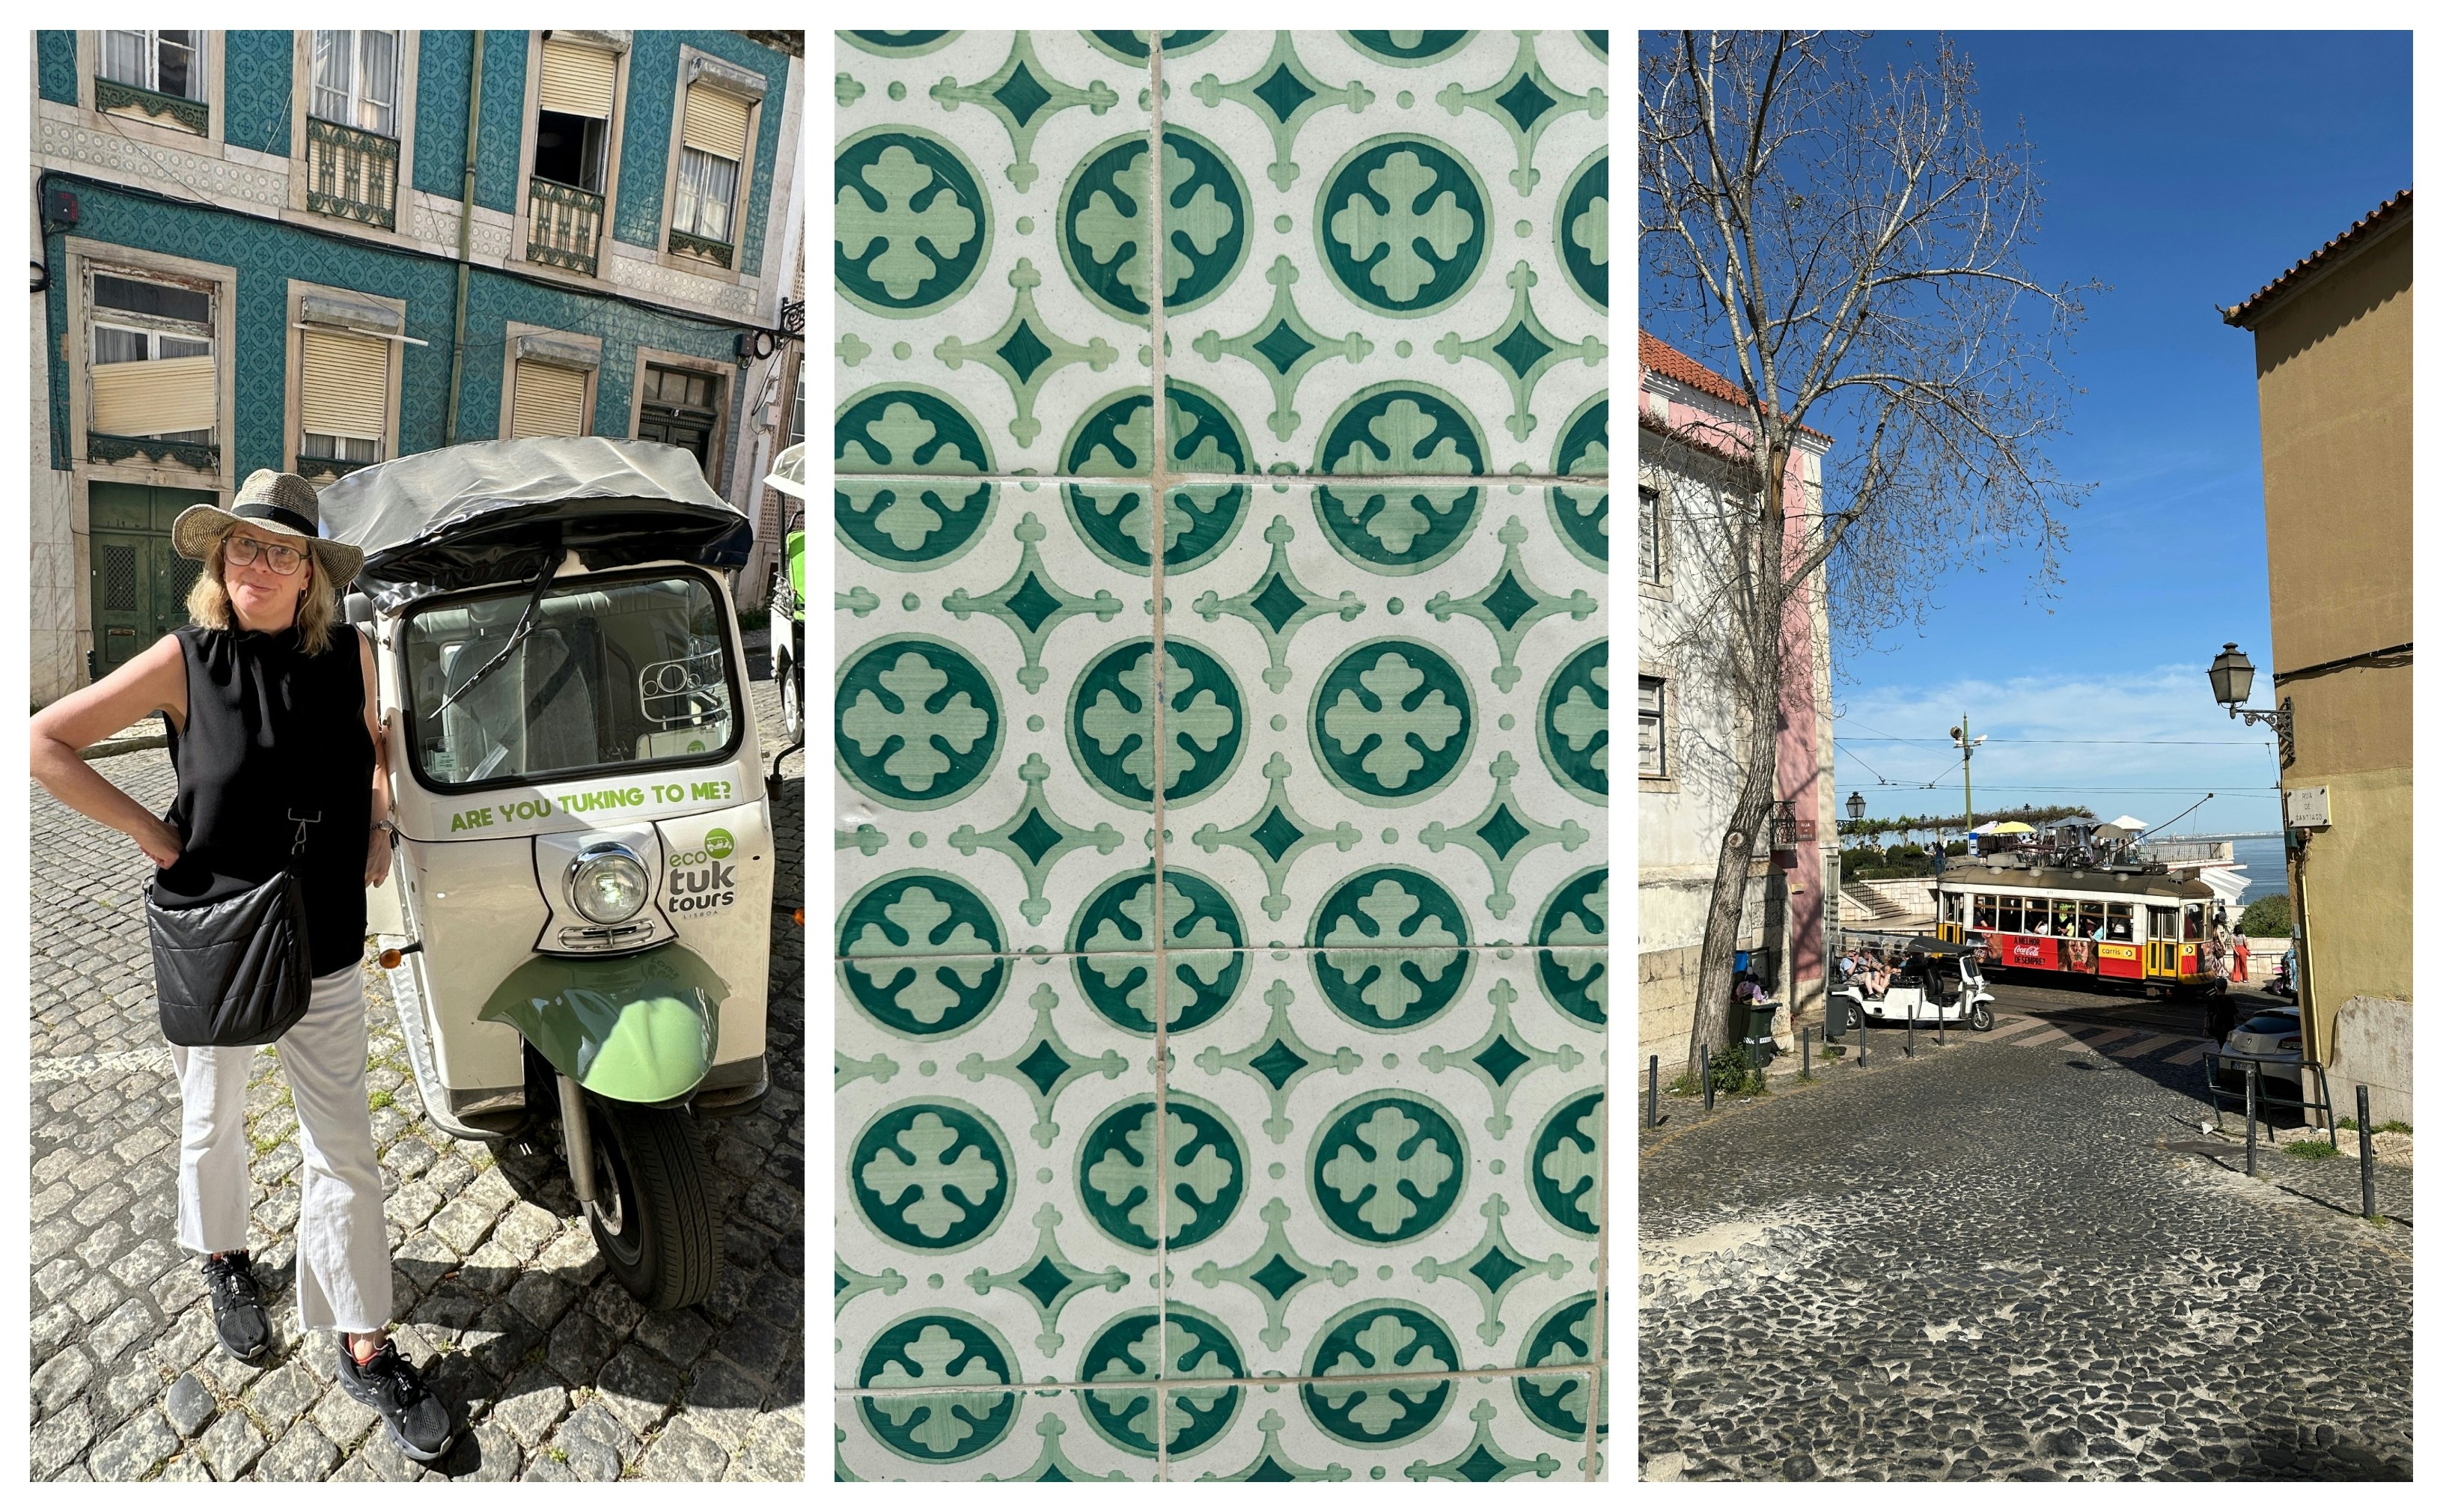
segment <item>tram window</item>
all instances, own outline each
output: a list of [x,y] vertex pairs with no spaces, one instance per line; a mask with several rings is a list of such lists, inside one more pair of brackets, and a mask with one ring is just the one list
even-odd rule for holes
[[2077,933],[2078,903],[2073,900],[2058,900],[2055,905],[2055,932],[2064,936],[2070,936]]
[[2117,942],[2130,942],[2133,937],[2133,906],[2123,901],[2107,904],[2106,911],[2107,921],[2105,938]]
[[2183,906],[2183,938],[2191,942],[2202,939],[2203,913],[2202,904],[2190,903]]
[[2155,940],[2172,940],[2177,938],[2177,912],[2171,908],[2156,906],[2148,906],[2148,938]]
[[1995,906],[1993,896],[1990,894],[1976,894],[1975,904],[1975,927],[1980,930],[1992,930],[1994,926]]
[[2005,895],[1999,899],[1999,928],[2002,932],[2009,933],[2022,932],[2024,926],[2022,901],[2018,896]]
[[2084,900],[2081,905],[2079,931],[2081,937],[2094,939],[2102,935],[2104,919],[2104,905],[2099,900]]

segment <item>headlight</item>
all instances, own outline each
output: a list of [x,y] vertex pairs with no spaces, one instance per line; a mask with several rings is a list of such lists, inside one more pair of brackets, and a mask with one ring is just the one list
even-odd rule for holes
[[645,906],[650,894],[649,876],[641,860],[628,849],[616,845],[595,848],[582,854],[571,869],[569,890],[572,904],[584,918],[597,925],[615,925],[630,919]]

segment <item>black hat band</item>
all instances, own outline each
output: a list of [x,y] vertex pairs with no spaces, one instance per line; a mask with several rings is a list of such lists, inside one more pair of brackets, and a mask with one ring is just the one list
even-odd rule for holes
[[297,511],[276,505],[256,500],[234,505],[230,512],[235,517],[268,520],[282,525],[310,539],[319,535],[315,523]]

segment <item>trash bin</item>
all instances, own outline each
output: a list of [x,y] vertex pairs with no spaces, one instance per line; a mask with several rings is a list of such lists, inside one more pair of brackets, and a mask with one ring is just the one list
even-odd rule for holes
[[1779,1050],[1773,1035],[1773,1025],[1779,1005],[1768,999],[1756,1001],[1746,1005],[1747,1020],[1743,1042],[1751,1065],[1760,1071],[1769,1065]]

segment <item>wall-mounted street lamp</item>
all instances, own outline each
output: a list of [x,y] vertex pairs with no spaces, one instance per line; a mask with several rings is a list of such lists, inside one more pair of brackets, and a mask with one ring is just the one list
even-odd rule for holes
[[2254,671],[2251,661],[2232,643],[2225,643],[2222,652],[2210,666],[2209,676],[2216,702],[2226,708],[2227,714],[2250,724],[2262,724],[2272,729],[2277,737],[2281,765],[2287,766],[2293,760],[2292,702],[2286,696],[2274,710],[2252,710],[2241,708],[2251,691]]
[[1853,822],[1863,821],[1866,805],[1861,794],[1854,790],[1846,802],[1848,816]]

